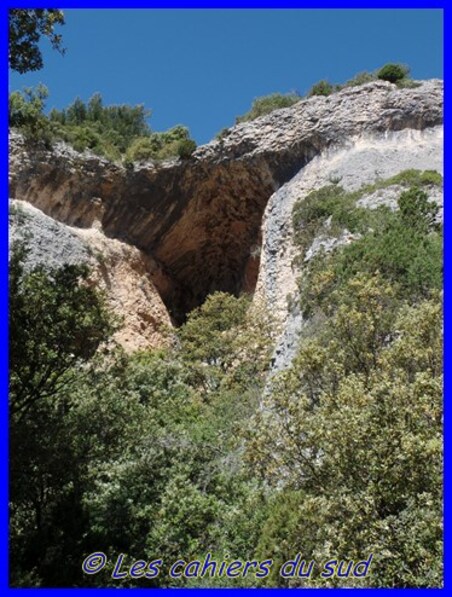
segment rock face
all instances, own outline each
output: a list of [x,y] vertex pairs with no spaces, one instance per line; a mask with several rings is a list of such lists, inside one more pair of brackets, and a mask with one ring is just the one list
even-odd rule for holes
[[268,302],[281,320],[289,325],[286,298],[295,286],[295,276],[291,269],[291,208],[297,198],[339,176],[342,187],[350,189],[408,168],[441,169],[442,81],[432,80],[410,89],[398,89],[392,84],[380,81],[345,90],[328,97],[314,97],[250,122],[240,124],[228,130],[223,137],[197,149],[191,158],[157,164],[147,163],[128,169],[92,155],[80,154],[61,144],[50,150],[29,147],[20,136],[12,133],[10,143],[10,196],[31,203],[55,220],[86,231],[94,228],[106,241],[114,239],[135,247],[152,262],[149,275],[174,322],[181,322],[189,310],[200,304],[211,291],[220,290],[236,293],[256,290]]
[[33,206],[22,201],[12,200],[10,204],[9,225],[10,233],[9,237],[10,247],[17,241],[28,239],[27,245],[30,251],[27,260],[28,268],[42,263],[49,267],[59,267],[67,263],[72,264],[88,263],[91,270],[90,281],[104,291],[109,305],[114,313],[124,320],[124,324],[114,337],[127,352],[165,345],[168,340],[167,329],[171,327],[171,321],[167,311],[152,281],[152,273],[158,274],[157,267],[150,258],[134,247],[120,241],[106,238],[102,233],[94,228],[82,229],[68,226],[52,219]]
[[[288,309],[288,301],[293,304],[298,292],[296,280],[301,273],[293,268],[295,248],[292,242],[292,209],[297,200],[306,196],[313,190],[337,182],[347,191],[354,191],[366,184],[372,183],[379,179],[386,179],[404,170],[411,169],[443,171],[442,147],[443,143],[443,131],[440,125],[421,130],[408,129],[381,134],[363,135],[345,140],[343,147],[325,150],[314,159],[270,198],[263,219],[264,238],[257,292],[263,295],[278,319],[284,323],[284,331],[277,346],[274,361],[276,371],[289,364],[297,348],[298,335],[303,323],[299,310]],[[372,209],[383,203],[394,208],[402,188],[397,185],[362,196],[357,204]],[[312,257],[322,245],[328,250],[338,243],[352,242],[353,237],[345,233],[340,239],[326,239],[316,238],[307,253],[308,258]],[[427,191],[432,201],[442,205],[442,191],[435,186]]]

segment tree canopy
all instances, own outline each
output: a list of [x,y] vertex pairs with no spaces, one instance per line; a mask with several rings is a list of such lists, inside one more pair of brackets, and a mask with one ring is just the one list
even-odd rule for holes
[[55,31],[56,27],[65,23],[63,11],[55,9],[10,9],[9,14],[9,62],[10,68],[20,73],[39,70],[43,67],[43,60],[41,51],[38,44],[42,36],[46,37],[50,42],[53,48],[63,54],[62,36]]

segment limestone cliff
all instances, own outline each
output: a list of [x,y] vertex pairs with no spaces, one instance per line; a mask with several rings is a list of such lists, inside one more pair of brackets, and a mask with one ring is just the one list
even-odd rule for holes
[[114,239],[108,239],[96,228],[78,228],[65,225],[45,215],[38,209],[23,201],[12,200],[10,204],[9,223],[9,235],[10,247],[15,240],[26,240],[29,251],[27,262],[29,267],[42,263],[54,268],[67,263],[72,264],[87,263],[91,270],[90,281],[103,291],[113,312],[123,320],[120,330],[113,337],[129,352],[154,346],[163,346],[168,340],[167,330],[172,326],[166,309],[152,281],[152,277],[159,276],[158,268],[152,259],[133,246]]
[[[343,146],[324,150],[286,184],[281,187],[270,199],[263,218],[263,247],[257,293],[265,297],[267,302],[272,305],[274,314],[284,323],[283,332],[276,348],[274,361],[276,370],[282,368],[289,363],[296,350],[298,335],[303,323],[299,309],[288,309],[288,300],[293,305],[298,292],[296,280],[300,273],[294,267],[295,248],[292,242],[292,211],[295,201],[306,196],[312,191],[337,181],[346,191],[352,191],[380,179],[386,179],[404,170],[411,169],[443,171],[442,154],[443,131],[441,125],[420,130],[408,129],[377,134],[362,135],[344,140]],[[390,187],[384,191],[365,195],[358,203],[369,208],[381,202],[394,206],[402,188]],[[431,199],[442,205],[442,193],[434,188],[428,190]],[[309,256],[322,239],[315,239]],[[354,240],[345,234],[340,241],[347,242]],[[328,242],[323,242],[324,247],[330,248]]]
[[[269,304],[286,329],[277,353],[284,361],[291,357],[287,346],[295,344],[297,325],[288,314],[286,296],[294,291],[296,274],[292,271],[291,210],[296,199],[334,179],[340,179],[343,187],[351,189],[409,168],[442,170],[442,81],[432,80],[410,89],[400,89],[389,83],[380,81],[346,89],[328,97],[313,97],[250,122],[240,124],[228,130],[221,138],[197,149],[190,159],[136,165],[131,169],[90,154],[80,154],[60,143],[51,150],[29,147],[19,135],[12,133],[10,140],[10,197],[31,203],[49,217],[72,228],[88,245],[127,246],[139,256],[140,268],[132,267],[137,276],[126,293],[131,296],[139,286],[141,274],[147,279],[152,289],[146,300],[156,304],[162,299],[174,323],[181,322],[189,310],[200,304],[211,291],[220,290],[236,293],[254,291]],[[131,259],[131,255],[116,253],[116,266]],[[156,342],[135,330],[134,334],[146,344]],[[110,286],[112,296],[121,294],[114,281]],[[124,304],[124,317],[132,316]]]

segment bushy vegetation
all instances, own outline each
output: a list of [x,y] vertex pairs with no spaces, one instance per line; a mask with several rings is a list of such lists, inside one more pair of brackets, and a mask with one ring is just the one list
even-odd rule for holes
[[[442,185],[442,177],[440,173],[428,170],[424,171],[411,169],[406,170],[386,179],[379,180],[374,183],[365,185],[356,191],[346,192],[338,183],[328,185],[310,193],[304,198],[296,202],[293,209],[292,218],[295,241],[302,250],[300,257],[304,257],[304,253],[315,237],[323,234],[330,237],[338,236],[345,230],[351,233],[366,233],[369,229],[380,230],[394,217],[386,206],[381,206],[374,210],[366,209],[356,205],[359,199],[376,191],[390,187],[397,186],[408,189],[410,187],[423,188]],[[429,204],[429,209],[435,208]]]
[[[220,292],[209,297],[204,305],[193,312],[178,332],[173,349],[144,352],[128,357],[112,346],[106,355],[93,351],[111,330],[111,323],[105,318],[100,296],[84,284],[86,272],[75,268],[24,271],[21,251],[13,255],[10,286],[11,322],[11,519],[11,581],[14,586],[118,586],[111,576],[113,560],[122,552],[128,561],[139,558],[162,558],[167,566],[160,579],[124,580],[121,586],[165,586],[197,583],[186,578],[170,579],[167,565],[182,557],[187,561],[211,553],[216,558],[246,558],[256,544],[265,508],[265,491],[252,477],[245,475],[241,459],[240,431],[257,408],[257,401],[269,363],[271,338],[270,322],[265,313],[250,309],[249,297],[236,298]],[[110,564],[96,577],[82,575],[81,564],[87,554],[100,550],[110,555]]]
[[124,105],[114,106],[104,106],[100,95],[96,94],[85,104],[79,97],[66,109],[60,111],[53,109],[48,116],[54,136],[70,143],[79,151],[89,149],[97,153],[118,159],[124,154],[135,138],[151,133],[146,121],[149,114],[142,105],[133,107]]
[[[288,370],[274,377],[263,404],[250,425],[246,456],[251,470],[277,489],[271,496],[266,517],[256,550],[282,564],[300,551],[305,561],[323,562],[345,554],[354,561],[366,559],[372,554],[372,574],[367,578],[321,578],[319,567],[314,567],[311,578],[287,580],[287,586],[315,586],[433,587],[442,585],[442,248],[441,230],[436,221],[436,208],[421,189],[413,186],[400,194],[397,212],[385,212],[379,226],[363,231],[361,238],[303,264],[304,273],[300,279],[301,306],[307,320],[297,356]],[[313,219],[332,217],[349,224],[353,207],[343,190],[334,196],[332,185],[313,194],[304,214]],[[397,180],[436,179],[436,175],[409,172],[393,178]],[[276,573],[264,581],[271,586],[282,585]],[[354,215],[364,219],[363,228],[367,226],[362,210]],[[306,244],[301,241],[300,250],[304,253]]]
[[409,185],[414,182],[427,186],[441,183],[441,177],[437,172],[408,170],[388,179],[364,187],[357,192],[347,193],[339,186],[331,185],[310,193],[305,199],[296,203],[293,212],[295,240],[300,248],[299,264],[303,262],[307,250],[316,236],[339,237],[344,230],[357,234],[355,241],[327,254],[320,253],[304,270],[300,285],[303,307],[306,313],[315,305],[326,305],[331,299],[331,292],[347,283],[350,278],[361,272],[379,272],[392,284],[400,296],[409,296],[413,301],[428,297],[432,287],[439,290],[442,286],[442,227],[437,221],[438,206],[430,201],[421,186],[411,186],[401,193],[398,200],[398,210],[392,211],[384,205],[372,210],[356,206],[356,201],[366,193],[395,184]]
[[33,140],[40,139],[48,146],[51,141],[51,128],[49,122],[44,113],[45,102],[48,96],[48,91],[46,87],[42,85],[38,85],[35,89],[31,88],[25,88],[23,92],[14,92],[9,95],[9,126],[20,130],[28,140]]
[[129,164],[136,161],[159,160],[177,157],[184,159],[188,158],[196,148],[196,144],[190,137],[188,129],[180,125],[164,132],[152,132],[147,123],[147,119],[150,113],[142,105],[134,106],[122,105],[104,106],[100,93],[93,95],[86,104],[79,97],[66,109],[60,110],[52,109],[47,117],[44,112],[48,90],[43,86],[38,86],[37,90],[27,89],[23,92],[14,92],[9,95],[9,114],[10,126],[19,129],[32,141],[44,141],[47,146],[58,140],[66,141],[78,151],[88,150],[112,160],[123,160]]
[[359,86],[371,82],[375,80],[375,74],[367,72],[368,71],[364,71],[357,74],[349,80],[343,85],[346,87],[350,87]]
[[307,95],[309,97],[321,95],[319,96],[327,96],[334,92],[334,86],[325,80],[322,80],[312,86]]
[[359,73],[345,83],[341,84],[332,84],[325,80],[322,80],[314,84],[307,93],[307,97],[318,95],[327,96],[348,87],[353,87],[360,86],[367,83],[378,80],[384,80],[396,84],[400,87],[412,87],[416,86],[415,82],[410,79],[409,74],[410,70],[408,66],[402,65],[395,63],[389,63],[374,72],[368,72],[366,71]]
[[302,99],[299,94],[293,92],[287,94],[275,93],[265,96],[260,97],[254,100],[250,111],[243,115],[236,118],[236,123],[250,121],[265,115],[277,109],[289,107],[296,103]]
[[387,179],[379,181],[372,185],[364,187],[362,192],[369,192],[394,185],[415,186],[421,187],[430,186],[441,186],[443,182],[442,176],[439,172],[432,170],[427,170],[423,171],[414,169],[410,169],[401,172]]
[[[441,298],[438,292],[412,306],[396,299],[393,288],[378,273],[356,275],[335,295],[335,310],[327,310],[321,331],[303,344],[291,368],[274,380],[271,391],[253,423],[247,453],[251,469],[260,471],[266,481],[276,487],[284,480],[284,489],[275,492],[259,540],[258,552],[282,563],[301,551],[304,560],[320,562],[344,558],[359,561],[373,557],[370,575],[365,578],[334,578],[326,580],[319,576],[319,567],[314,568],[311,578],[285,581],[288,586],[313,586],[433,587],[442,585],[442,437],[441,414],[442,392],[442,321]],[[276,574],[265,581],[271,586],[283,584]]]
[[295,242],[303,249],[307,249],[314,239],[321,231],[326,226],[330,235],[336,234],[344,229],[353,232],[357,232],[367,224],[367,220],[370,214],[369,210],[356,207],[356,197],[354,193],[346,193],[342,187],[333,184],[321,188],[308,194],[308,196],[295,204],[292,216]]
[[377,78],[383,80],[388,81],[392,83],[396,83],[403,80],[408,78],[409,73],[410,69],[407,66],[395,63],[388,63],[381,68],[377,73]]
[[130,145],[125,154],[126,161],[131,162],[135,162],[151,160],[160,160],[178,156],[182,158],[188,158],[196,148],[196,143],[190,137],[188,129],[182,126],[177,126],[167,131],[160,133],[150,133],[149,135],[137,137]]

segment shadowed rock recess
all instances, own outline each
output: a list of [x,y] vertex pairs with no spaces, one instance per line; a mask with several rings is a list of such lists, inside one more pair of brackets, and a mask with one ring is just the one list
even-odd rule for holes
[[[422,131],[442,125],[442,81],[431,80],[409,89],[400,89],[389,83],[380,81],[346,89],[329,97],[313,97],[255,120],[232,127],[221,138],[197,149],[191,158],[155,164],[147,163],[128,168],[87,153],[81,154],[60,143],[50,150],[30,146],[16,132],[10,136],[10,197],[31,203],[51,218],[69,226],[84,229],[94,228],[107,237],[134,246],[152,263],[147,272],[167,308],[174,323],[182,323],[188,311],[201,304],[209,293],[218,290],[239,294],[242,290],[254,292],[258,277],[263,279],[278,248],[267,241],[272,222],[268,214],[263,218],[269,199],[277,197],[281,186],[302,174],[307,165],[320,156],[355,147],[359,139],[371,138],[384,143],[392,132],[409,130]],[[265,272],[260,264],[260,246],[265,250]],[[283,292],[274,286],[266,295]],[[265,289],[268,285],[264,279],[259,284]]]

